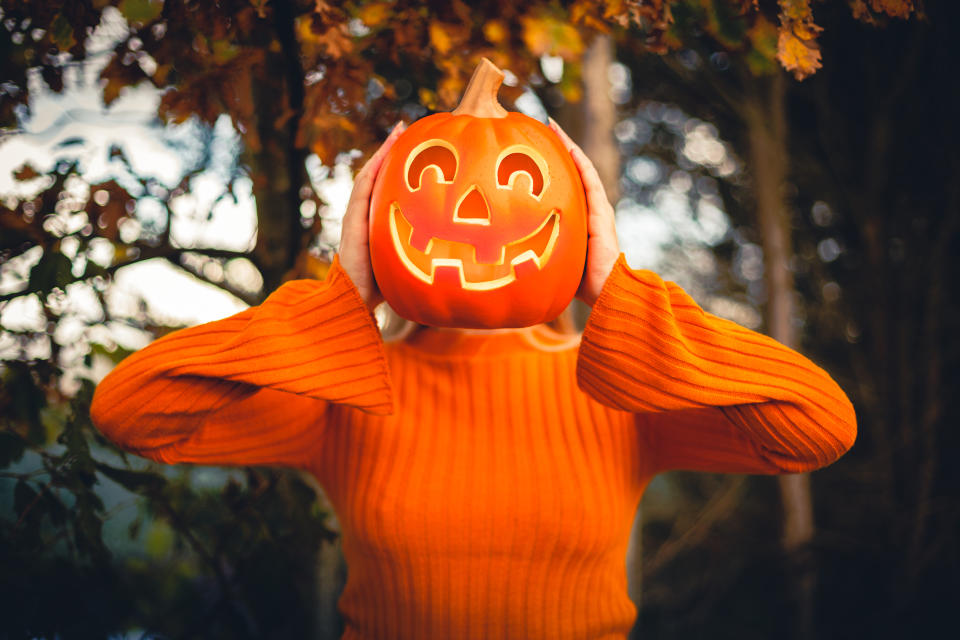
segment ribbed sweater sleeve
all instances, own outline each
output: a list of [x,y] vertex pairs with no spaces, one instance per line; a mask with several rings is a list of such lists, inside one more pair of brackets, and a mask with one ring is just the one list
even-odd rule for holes
[[844,393],[824,370],[775,340],[703,311],[680,287],[647,270],[631,270],[621,255],[591,312],[578,353],[577,377],[580,388],[605,405],[636,413],[660,469],[677,468],[741,472],[800,472],[830,464],[852,446],[856,433],[855,411]]
[[392,394],[381,338],[373,318],[336,258],[325,281],[303,280],[287,282],[260,304],[228,318],[174,332],[126,358],[97,385],[90,414],[97,427],[119,446],[159,461],[219,464],[280,464],[305,467],[316,454],[325,424],[328,403],[342,403],[380,416],[392,411]]

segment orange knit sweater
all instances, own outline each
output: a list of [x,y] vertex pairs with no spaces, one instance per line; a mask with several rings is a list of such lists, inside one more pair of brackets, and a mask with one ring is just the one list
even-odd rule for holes
[[651,476],[666,469],[769,473],[805,471],[831,463],[852,445],[856,429],[852,405],[831,378],[805,358],[766,337],[704,312],[677,286],[648,271],[631,271],[621,257],[594,307],[583,337],[569,338],[542,327],[491,332],[422,330],[406,342],[384,345],[370,313],[337,262],[325,281],[289,281],[260,305],[226,319],[172,333],[123,361],[98,387],[91,411],[98,428],[121,446],[158,461],[213,464],[290,465],[315,473],[340,518],[349,577],[339,605],[346,623],[344,638],[625,638],[636,615],[626,591],[625,558],[633,515]]

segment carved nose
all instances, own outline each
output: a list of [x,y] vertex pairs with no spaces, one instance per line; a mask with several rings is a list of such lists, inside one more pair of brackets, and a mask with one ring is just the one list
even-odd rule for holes
[[462,196],[457,204],[454,214],[454,222],[466,224],[471,224],[490,225],[490,210],[485,197],[479,187],[474,185]]

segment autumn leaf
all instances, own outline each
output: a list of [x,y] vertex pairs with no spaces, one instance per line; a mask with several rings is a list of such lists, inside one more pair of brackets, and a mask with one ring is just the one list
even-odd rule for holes
[[461,65],[458,57],[439,65],[444,72],[444,76],[437,84],[437,95],[440,105],[446,108],[452,108],[457,104],[465,86],[465,78],[461,71]]
[[155,86],[162,87],[166,85],[169,74],[173,70],[173,66],[169,64],[163,64],[157,66],[151,78]]
[[452,51],[460,47],[466,43],[469,38],[470,33],[468,28],[456,24],[446,23],[434,20],[429,24],[429,35],[430,43],[434,50],[442,56],[447,56]]
[[119,97],[123,89],[134,86],[140,82],[149,79],[139,64],[134,63],[124,64],[122,57],[115,54],[100,74],[100,79],[104,104],[109,106]]
[[777,46],[777,58],[785,69],[792,72],[799,81],[821,68],[821,54],[816,39],[823,29],[815,24],[809,0],[779,0],[780,14],[780,25]]
[[240,52],[241,48],[229,40],[223,39],[217,39],[212,42],[212,52],[213,60],[218,64],[223,64],[235,58]]
[[30,163],[26,163],[19,168],[15,170],[13,174],[15,179],[19,181],[28,181],[40,177],[42,174],[37,171]]
[[485,38],[493,44],[499,44],[505,41],[509,37],[509,32],[504,23],[500,20],[494,19],[486,22],[483,26],[482,30]]
[[914,0],[870,0],[871,9],[878,13],[884,13],[892,17],[906,19],[916,10],[916,4]]
[[250,0],[251,5],[255,10],[258,17],[262,18],[266,18],[266,8],[269,0]]
[[372,28],[380,25],[385,22],[391,14],[392,10],[391,4],[386,2],[377,2],[365,5],[358,10],[357,17],[367,26]]
[[594,9],[594,5],[588,0],[577,0],[569,6],[569,15],[571,22],[577,23],[582,21]]
[[792,27],[793,33],[800,39],[805,41],[812,40],[817,37],[822,30],[819,26],[809,21],[804,22],[793,22]]
[[437,93],[427,88],[421,87],[418,92],[418,96],[420,103],[428,109],[433,110],[437,109]]
[[850,0],[850,9],[854,18],[868,23],[873,23],[873,16],[868,7],[865,0]]
[[810,0],[779,0],[779,4],[781,15],[790,21],[812,21],[813,17],[810,5]]
[[876,23],[877,14],[884,14],[891,17],[904,19],[908,19],[912,13],[921,11],[918,3],[914,0],[850,0],[850,8],[853,16],[857,19],[872,24]]
[[342,23],[337,23],[327,26],[314,15],[312,16],[301,16],[296,21],[296,33],[303,52],[308,57],[319,57],[328,56],[335,60],[352,53],[354,44],[347,30],[347,26]]
[[442,23],[438,21],[432,21],[429,26],[429,33],[430,43],[437,52],[442,55],[446,55],[451,49],[453,44],[452,39],[449,34],[445,29]]
[[777,58],[786,70],[793,72],[796,79],[801,80],[816,72],[816,70],[822,67],[821,60],[821,53],[815,42],[800,40],[792,30],[781,29],[779,34]]
[[114,180],[102,183],[90,185],[90,197],[85,208],[90,220],[95,220],[101,236],[115,242],[119,239],[119,223],[130,214],[127,206],[132,206],[133,200],[125,189]]
[[573,25],[549,15],[542,15],[538,17],[525,16],[520,20],[523,28],[523,41],[531,53],[536,56],[549,55],[561,56],[565,61],[573,61],[581,55],[584,49],[584,44],[579,32]]

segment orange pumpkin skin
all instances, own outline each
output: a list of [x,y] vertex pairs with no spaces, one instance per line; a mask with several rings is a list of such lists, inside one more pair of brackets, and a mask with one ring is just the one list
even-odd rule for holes
[[522,327],[552,320],[570,303],[583,275],[587,243],[586,206],[583,186],[573,160],[557,136],[540,122],[519,113],[507,113],[505,117],[481,117],[441,113],[416,121],[398,138],[382,164],[371,199],[370,250],[375,280],[385,299],[401,317],[430,326],[480,328]]

